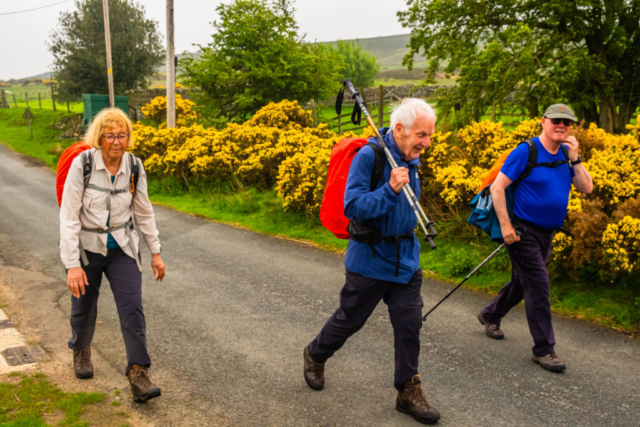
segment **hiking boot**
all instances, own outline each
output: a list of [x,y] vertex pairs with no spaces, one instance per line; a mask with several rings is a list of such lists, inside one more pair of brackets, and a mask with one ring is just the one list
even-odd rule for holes
[[307,384],[314,390],[322,390],[324,386],[325,379],[324,378],[324,371],[325,363],[318,363],[314,362],[310,356],[308,347],[309,346],[305,347],[303,352],[304,360],[304,377]]
[[481,324],[485,326],[485,332],[487,336],[493,339],[502,340],[504,337],[504,333],[500,330],[500,326],[495,324],[491,324],[486,321],[483,317],[481,313],[477,317]]
[[549,354],[545,356],[540,357],[533,355],[532,357],[532,361],[538,364],[543,368],[549,371],[556,372],[561,372],[565,370],[566,366],[559,358],[554,352],[553,354]]
[[74,372],[76,377],[82,379],[87,379],[92,378],[94,374],[93,367],[91,360],[91,350],[90,345],[78,350],[73,350],[73,354]]
[[135,402],[144,402],[150,399],[161,396],[161,392],[159,388],[154,385],[150,380],[147,367],[139,365],[134,365],[127,375],[130,382],[132,395]]
[[423,392],[421,386],[421,382],[420,375],[414,375],[411,380],[405,384],[403,390],[398,390],[398,396],[396,402],[396,410],[403,413],[411,415],[416,420],[425,424],[435,424],[440,418],[440,414],[438,410],[429,405]]

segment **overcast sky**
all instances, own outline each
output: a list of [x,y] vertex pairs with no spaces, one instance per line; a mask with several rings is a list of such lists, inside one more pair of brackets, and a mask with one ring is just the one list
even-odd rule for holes
[[[28,77],[48,71],[53,59],[47,48],[46,42],[50,34],[56,27],[60,12],[74,10],[74,0],[68,0],[60,4],[34,11],[7,15],[3,14],[37,8],[58,3],[64,0],[24,0],[18,1],[0,0],[0,80]],[[308,41],[331,41],[340,39],[366,38],[409,33],[397,22],[396,11],[407,9],[405,0],[296,0],[295,6],[297,10],[296,17],[301,32],[306,33]],[[229,0],[174,0],[176,33],[175,37],[176,49],[178,53],[198,50],[193,44],[207,44],[210,40],[213,29],[210,23],[217,18],[215,8],[222,3],[229,3]],[[166,0],[138,0],[146,9],[147,17],[157,21],[164,38],[166,33]]]

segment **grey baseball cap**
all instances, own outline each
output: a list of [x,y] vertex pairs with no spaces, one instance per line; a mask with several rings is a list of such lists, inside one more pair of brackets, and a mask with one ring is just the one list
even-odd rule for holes
[[577,122],[577,119],[574,113],[567,105],[563,104],[554,104],[547,108],[545,112],[543,117],[553,119],[557,118],[560,119],[568,119]]

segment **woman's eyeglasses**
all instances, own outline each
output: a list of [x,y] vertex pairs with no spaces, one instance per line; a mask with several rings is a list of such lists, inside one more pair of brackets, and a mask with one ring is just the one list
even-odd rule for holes
[[121,143],[125,143],[128,142],[129,136],[130,135],[126,134],[122,133],[123,134],[118,134],[117,136],[113,134],[107,134],[102,136],[105,142],[109,143],[113,143],[116,139]]
[[553,125],[558,125],[563,122],[566,127],[570,127],[573,123],[573,121],[569,119],[565,119],[553,118],[551,119],[549,119]]

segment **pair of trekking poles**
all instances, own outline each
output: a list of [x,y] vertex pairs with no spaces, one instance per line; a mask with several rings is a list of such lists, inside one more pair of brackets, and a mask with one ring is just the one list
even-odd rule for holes
[[[354,125],[360,125],[361,115],[363,113],[369,126],[373,129],[376,138],[380,146],[383,150],[392,170],[399,168],[389,149],[375,125],[367,108],[359,92],[354,86],[350,79],[346,79],[336,99],[336,113],[340,117],[342,103],[344,96],[344,91],[346,87],[355,103],[353,112],[351,116],[351,120]],[[425,241],[429,243],[431,249],[435,249],[436,245],[433,240],[437,235],[433,222],[428,219],[412,189],[408,183],[404,183],[402,190],[410,205],[425,235]],[[426,321],[427,316],[430,314],[448,298],[493,257],[507,245],[503,243],[474,269],[450,292],[423,316],[422,320]]]

